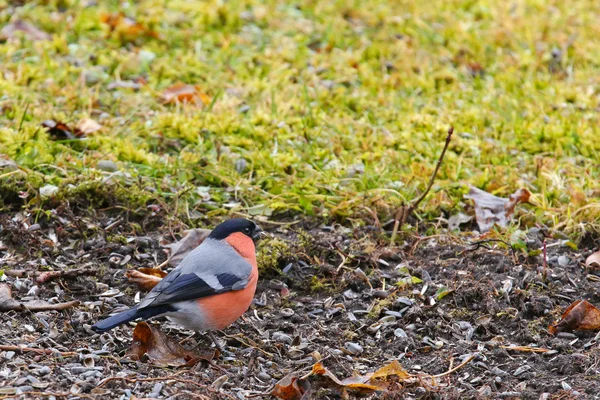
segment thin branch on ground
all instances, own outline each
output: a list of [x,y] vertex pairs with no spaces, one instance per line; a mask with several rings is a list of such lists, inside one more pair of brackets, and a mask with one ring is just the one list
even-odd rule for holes
[[145,378],[131,378],[114,376],[106,378],[99,383],[97,387],[100,388],[112,381],[120,380],[129,383],[145,382],[166,381],[174,381],[176,382],[190,384],[212,393],[217,393],[221,396],[226,397],[231,399],[235,399],[235,397],[227,393],[219,392],[207,385],[199,383],[195,381],[186,379],[179,378],[178,376],[189,371],[183,370],[173,374],[161,377]]
[[61,352],[56,350],[48,349],[42,349],[26,347],[22,347],[13,345],[0,345],[0,350],[5,351],[13,351],[17,353],[26,352],[32,352],[40,354],[52,355],[56,355],[65,357],[70,356],[74,356],[78,354],[77,352]]
[[452,125],[448,130],[444,146],[428,185],[426,189],[420,197],[407,206],[403,206],[396,212],[394,226],[391,238],[391,244],[394,245],[398,231],[404,224],[409,216],[413,213],[428,194],[432,187],[445,155],[450,143],[452,135],[454,131],[454,127]]
[[472,355],[456,367],[452,368],[447,371],[443,373],[431,376],[431,378],[438,378],[446,376],[454,372],[463,367],[474,359],[475,359],[477,355],[475,354],[476,355]]
[[34,277],[37,284],[41,284],[49,282],[60,278],[65,279],[73,279],[80,276],[88,276],[97,274],[98,270],[86,268],[79,268],[81,269],[76,269],[61,271],[38,271],[16,270],[5,270],[5,275],[12,277]]

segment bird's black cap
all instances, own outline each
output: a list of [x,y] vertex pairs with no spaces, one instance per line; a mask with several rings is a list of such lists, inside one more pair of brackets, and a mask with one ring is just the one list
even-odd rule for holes
[[263,230],[254,222],[243,218],[235,218],[226,221],[220,224],[212,231],[208,237],[209,238],[217,240],[222,240],[234,233],[240,232],[248,236],[254,240],[258,239]]

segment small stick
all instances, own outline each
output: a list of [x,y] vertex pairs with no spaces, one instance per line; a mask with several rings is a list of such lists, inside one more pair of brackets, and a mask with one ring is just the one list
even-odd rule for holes
[[67,356],[73,356],[79,354],[76,352],[62,352],[54,350],[48,349],[40,349],[27,347],[23,347],[11,345],[0,345],[0,350],[5,351],[15,351],[16,353],[25,352],[32,352],[40,354],[53,355],[55,354],[66,357]]
[[[144,378],[137,378],[139,379],[131,378],[114,376],[106,378],[99,383],[97,387],[100,388],[104,386],[108,383],[115,380],[121,380],[125,381],[129,383],[146,382],[161,381],[172,381],[194,385],[198,387],[213,393],[217,392],[215,390],[208,386],[191,380],[178,378],[178,376],[187,371],[188,370],[183,370],[167,376],[162,377]],[[223,392],[219,392],[219,394],[231,399],[236,399],[233,396]]]
[[444,373],[436,375],[430,376],[432,378],[438,378],[449,375],[450,374],[454,372],[463,367],[470,362],[476,357],[476,355],[472,355],[464,361],[462,363],[455,367],[450,369]]
[[548,268],[547,263],[547,253],[546,238],[544,238],[543,243],[543,280],[546,281],[547,279],[547,272]]
[[23,398],[24,395],[26,399],[27,398],[38,397],[42,397],[47,398],[51,396],[56,397],[72,397],[72,396],[80,398],[93,399],[97,398],[90,395],[81,393],[75,394],[67,392],[66,393],[48,392],[44,392],[30,391],[28,392],[19,393],[21,394],[10,395],[6,397],[2,397],[2,399],[10,399]]
[[7,270],[4,272],[7,276],[14,277],[26,277],[26,276],[35,278],[36,283],[41,284],[49,282],[59,278],[68,279],[72,279],[81,276],[91,275],[95,275],[99,272],[96,270],[84,268],[76,269],[62,271],[38,271],[16,270]]
[[395,215],[395,221],[391,239],[391,243],[393,246],[399,228],[404,224],[408,216],[413,213],[418,206],[425,198],[431,189],[443,160],[450,143],[452,135],[454,131],[454,127],[452,125],[448,130],[446,140],[442,151],[438,160],[434,171],[430,179],[428,186],[419,198],[414,201],[408,206],[402,206]]

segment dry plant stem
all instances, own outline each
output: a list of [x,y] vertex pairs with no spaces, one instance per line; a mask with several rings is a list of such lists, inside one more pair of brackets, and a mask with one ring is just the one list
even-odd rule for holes
[[406,221],[409,215],[412,214],[427,195],[431,189],[443,160],[451,139],[454,129],[453,125],[448,130],[445,143],[433,173],[430,179],[428,186],[419,198],[414,201],[408,206],[403,206],[396,212],[394,226],[391,238],[391,244],[393,245],[399,229]]
[[36,283],[40,284],[49,282],[59,278],[68,279],[72,279],[80,276],[91,275],[95,275],[99,272],[97,270],[81,268],[77,269],[62,271],[38,271],[16,270],[9,270],[5,271],[5,275],[13,277],[25,277],[27,276],[36,278]]
[[75,395],[73,393],[65,392],[67,393],[47,392],[40,392],[33,391],[29,392],[24,392],[20,394],[16,395],[12,395],[5,397],[0,397],[4,400],[13,399],[32,398],[36,397],[47,398],[51,396],[56,397],[73,397],[89,399],[96,399],[95,396],[88,395],[80,393]]
[[[181,383],[185,383],[190,384],[212,393],[216,393],[216,391],[210,387],[191,380],[183,379],[177,377],[186,372],[186,370],[183,370],[164,377],[144,378],[139,379],[123,377],[118,377],[114,376],[106,378],[98,384],[98,389],[104,386],[111,381],[120,380],[124,381],[128,383],[146,382],[163,381],[173,381]],[[235,399],[233,396],[219,391],[220,398],[224,398]]]
[[471,356],[467,358],[467,359],[457,366],[453,368],[452,368],[445,372],[441,374],[430,376],[433,378],[438,378],[446,376],[454,372],[463,367],[470,362],[477,356],[475,355],[471,355]]
[[547,263],[547,253],[546,240],[544,237],[543,246],[543,280],[546,281],[547,277],[547,272],[548,268]]
[[0,350],[5,351],[13,351],[17,353],[24,352],[32,352],[40,354],[55,355],[55,354],[63,357],[76,355],[79,353],[73,352],[61,352],[49,349],[40,349],[27,347],[23,347],[11,345],[0,345]]

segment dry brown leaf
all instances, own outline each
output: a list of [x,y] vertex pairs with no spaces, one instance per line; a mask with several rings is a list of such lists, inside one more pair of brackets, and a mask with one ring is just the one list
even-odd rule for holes
[[536,347],[526,346],[500,346],[500,348],[507,349],[507,350],[524,352],[541,353],[545,353],[550,351],[550,349]]
[[200,103],[207,106],[210,102],[210,97],[200,91],[199,86],[186,84],[179,82],[165,89],[162,94],[164,104],[184,103],[182,102],[193,103]]
[[0,32],[0,40],[9,40],[14,38],[18,36],[17,33],[19,32],[28,39],[33,41],[44,40],[51,40],[51,35],[37,28],[31,24],[22,20],[18,20],[4,26]]
[[158,284],[168,273],[157,268],[141,268],[137,270],[131,270],[127,271],[126,276],[130,282],[135,283],[140,289],[148,291]]
[[396,376],[400,379],[407,379],[411,377],[411,376],[401,365],[396,359],[393,362],[381,368],[375,372],[369,377],[371,381],[381,378],[386,379],[391,376]]
[[270,394],[281,400],[301,400],[310,398],[310,386],[306,380],[298,378],[295,373],[287,375],[277,383]]
[[548,329],[551,334],[555,335],[560,332],[576,330],[600,330],[600,310],[586,300],[577,300],[570,305],[564,312],[560,321],[553,325],[550,325]]
[[118,13],[105,13],[100,15],[100,21],[108,26],[111,34],[116,33],[120,38],[128,41],[132,41],[136,39],[145,36],[160,39],[159,33],[149,29],[143,25],[128,17],[126,17],[124,13],[120,12]]
[[212,230],[197,228],[188,231],[182,239],[174,243],[162,246],[171,250],[171,255],[169,259],[169,266],[175,267],[194,249],[202,243],[210,233]]
[[13,299],[12,295],[12,291],[8,284],[2,283],[0,286],[0,312],[13,311],[30,311],[34,312],[47,311],[58,311],[67,309],[78,305],[80,301],[73,301],[69,302],[52,304],[41,300],[33,300],[23,303]]
[[495,224],[501,227],[506,227],[510,221],[515,209],[516,205],[520,203],[528,202],[531,194],[527,189],[522,188],[517,191],[507,199],[498,197],[477,188],[471,187],[469,193],[464,197],[472,200],[475,206],[476,221],[482,233],[488,232]]
[[169,337],[158,329],[151,326],[145,322],[139,322],[133,332],[133,342],[125,355],[135,360],[141,360],[145,354],[148,358],[149,362],[155,365],[163,367],[172,366],[176,367],[187,366],[192,366],[201,360],[211,361],[218,353],[217,349],[206,354],[199,354],[191,350],[187,350],[177,341]]
[[585,262],[587,268],[600,268],[600,250],[593,253],[589,256],[587,258]]
[[78,122],[76,129],[79,129],[82,133],[87,135],[95,132],[103,128],[103,126],[94,120],[88,118],[84,118]]
[[385,387],[377,385],[370,381],[370,374],[363,376],[354,376],[341,380],[338,379],[333,373],[323,366],[322,362],[318,362],[313,365],[312,374],[326,377],[333,383],[341,388],[356,391],[362,393],[376,391],[385,390]]

